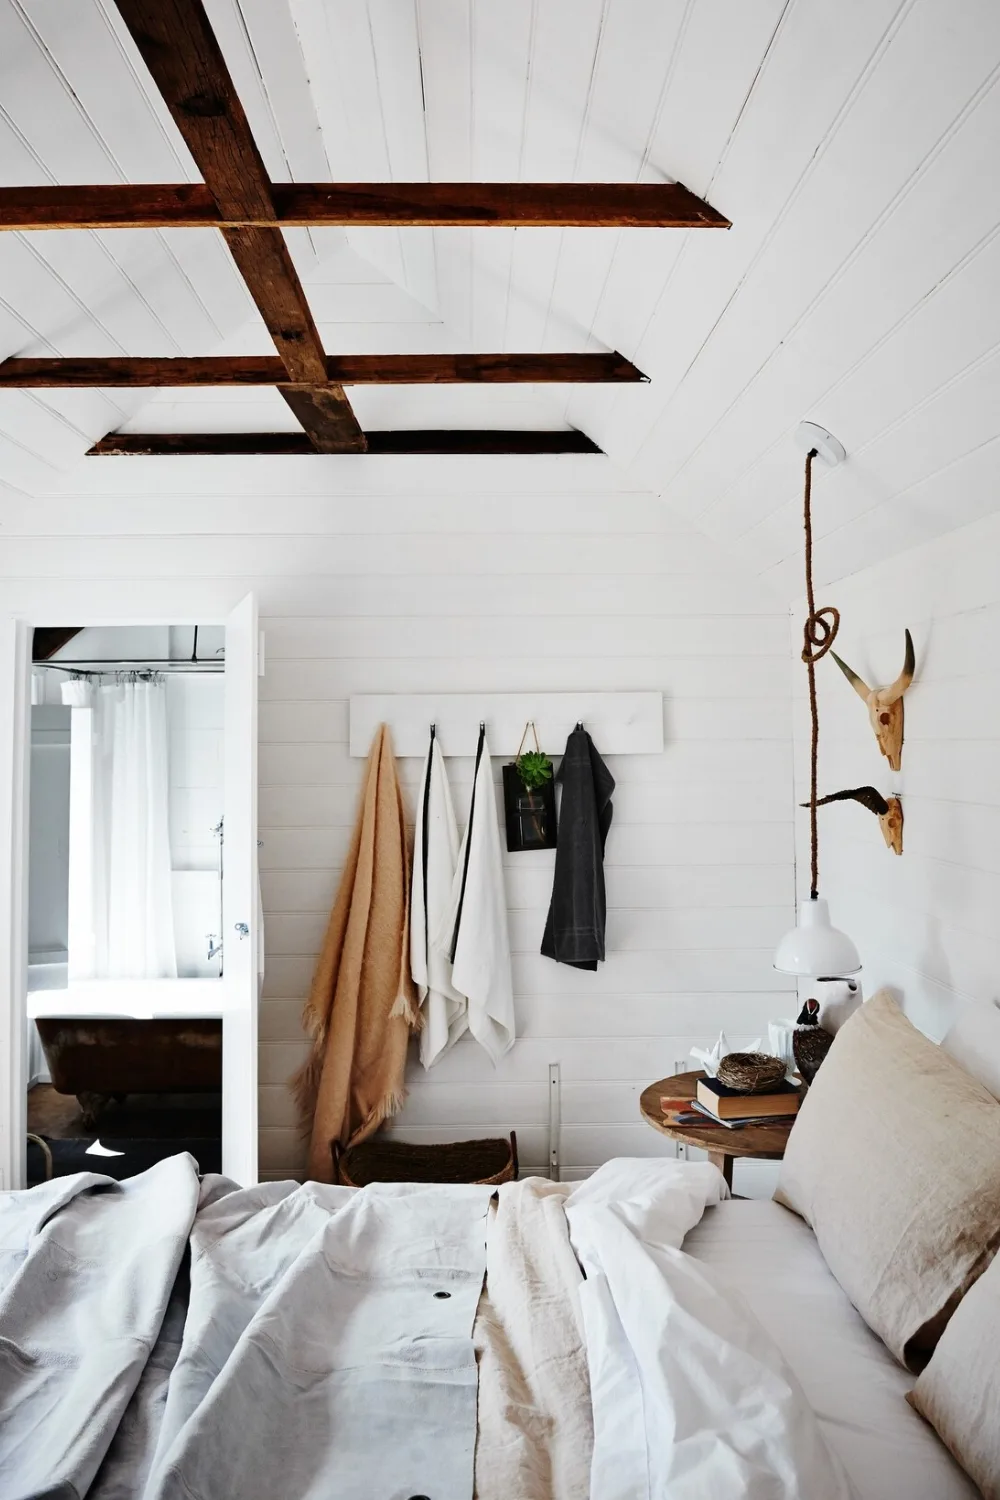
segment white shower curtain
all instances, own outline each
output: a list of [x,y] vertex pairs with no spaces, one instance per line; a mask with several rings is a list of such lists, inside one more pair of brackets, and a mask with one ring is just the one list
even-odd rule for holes
[[91,953],[70,956],[71,978],[176,978],[177,968],[172,901],[168,806],[168,741],[165,680],[161,677],[128,674],[113,681],[102,681],[91,694],[92,726],[91,921]]

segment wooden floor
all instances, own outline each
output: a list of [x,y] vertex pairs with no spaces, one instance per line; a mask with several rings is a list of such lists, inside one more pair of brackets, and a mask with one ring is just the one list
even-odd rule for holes
[[38,1084],[29,1090],[27,1102],[27,1130],[52,1140],[91,1139],[102,1134],[109,1137],[150,1140],[221,1136],[221,1096],[210,1094],[186,1094],[132,1095],[121,1105],[111,1102],[96,1126],[84,1126],[75,1096],[58,1093],[51,1085]]

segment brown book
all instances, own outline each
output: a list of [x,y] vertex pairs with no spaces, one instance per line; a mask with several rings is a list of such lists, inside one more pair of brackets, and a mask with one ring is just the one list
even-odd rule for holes
[[661,1112],[668,1113],[690,1110],[692,1096],[690,1084],[682,1096],[661,1095],[659,1101]]
[[731,1089],[714,1078],[705,1077],[697,1081],[697,1101],[719,1119],[732,1120],[787,1116],[797,1113],[800,1095],[796,1086],[785,1082],[772,1091],[762,1094],[745,1094]]
[[694,1108],[689,1094],[683,1101],[664,1097],[660,1101],[661,1118],[666,1125],[683,1125],[697,1123],[698,1113]]

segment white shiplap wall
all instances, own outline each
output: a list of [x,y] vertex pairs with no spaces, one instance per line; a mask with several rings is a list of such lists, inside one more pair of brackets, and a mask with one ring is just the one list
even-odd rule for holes
[[[822,721],[821,792],[867,784],[901,793],[905,817],[903,857],[896,858],[884,848],[875,817],[854,804],[821,809],[821,888],[831,901],[835,923],[851,933],[863,956],[865,994],[890,985],[918,1025],[939,1038],[962,1004],[990,1005],[1000,996],[1000,854],[1000,701],[996,643],[1000,632],[1000,518],[992,516],[823,588],[821,602],[835,602],[844,614],[837,650],[867,682],[891,681],[902,665],[904,626],[912,629],[918,672],[905,700],[905,738],[901,771],[894,775],[878,751],[863,706],[832,662],[818,669]],[[805,673],[796,670],[797,773],[802,796],[807,795]],[[800,880],[808,862],[799,858]]]
[[[347,754],[347,697],[357,691],[658,687],[666,694],[668,753],[613,762],[619,786],[608,854],[610,962],[595,976],[559,968],[537,953],[552,879],[552,854],[507,856],[519,1042],[497,1071],[467,1039],[429,1075],[412,1066],[410,1099],[397,1127],[409,1139],[438,1139],[517,1128],[525,1165],[541,1167],[545,1159],[548,1064],[560,1062],[563,1082],[562,1156],[567,1170],[581,1170],[615,1154],[659,1152],[662,1142],[637,1120],[637,1093],[650,1078],[671,1071],[693,1042],[723,1025],[736,1036],[755,1032],[774,1008],[769,946],[788,912],[790,841],[784,702],[784,620],[771,602],[740,585],[696,535],[669,522],[653,497],[624,489],[579,493],[579,479],[564,465],[565,478],[512,496],[464,489],[428,501],[390,495],[366,506],[366,527],[380,511],[386,568],[411,558],[410,577],[386,577],[377,561],[350,580],[335,578],[277,610],[263,597],[269,666],[261,713],[261,850],[269,955],[261,1062],[262,1170],[284,1173],[300,1166],[301,1150],[284,1081],[304,1055],[298,1019],[352,824],[363,765]],[[450,766],[460,817],[469,795],[472,763],[456,759]],[[420,762],[407,759],[402,772],[413,805]]]
[[[463,1044],[426,1079],[416,1074],[400,1126],[413,1138],[458,1136],[517,1128],[526,1167],[544,1165],[548,1063],[561,1063],[563,1087],[562,1157],[567,1171],[581,1171],[615,1154],[657,1153],[671,1148],[637,1119],[637,1092],[723,1026],[733,1040],[750,1039],[788,1005],[770,965],[773,942],[790,920],[793,881],[787,612],[755,583],[742,579],[715,547],[598,459],[91,460],[70,494],[4,502],[0,592],[15,611],[61,600],[66,621],[112,579],[118,597],[191,615],[223,576],[236,600],[249,587],[259,594],[268,651],[260,714],[260,831],[269,964],[261,1020],[261,1167],[270,1176],[297,1171],[303,1159],[285,1081],[304,1055],[299,1016],[346,847],[362,765],[347,754],[347,699],[352,692],[653,688],[664,692],[667,746],[662,756],[621,758],[608,859],[610,961],[594,976],[559,967],[537,953],[551,884],[552,854],[508,856],[508,876],[520,1040],[496,1073],[472,1042]],[[459,808],[468,794],[470,765],[451,765]],[[408,760],[402,770],[412,790],[420,765]]]

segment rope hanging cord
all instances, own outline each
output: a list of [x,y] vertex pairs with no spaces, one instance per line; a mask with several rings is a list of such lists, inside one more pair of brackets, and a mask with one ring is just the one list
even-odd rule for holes
[[817,807],[819,723],[815,675],[815,665],[831,648],[836,638],[840,623],[840,613],[833,605],[816,610],[813,580],[813,543],[811,502],[813,461],[817,455],[816,449],[808,451],[805,462],[804,499],[805,575],[808,612],[804,627],[802,658],[807,668],[811,722],[810,781],[811,899],[818,899],[818,840]]

